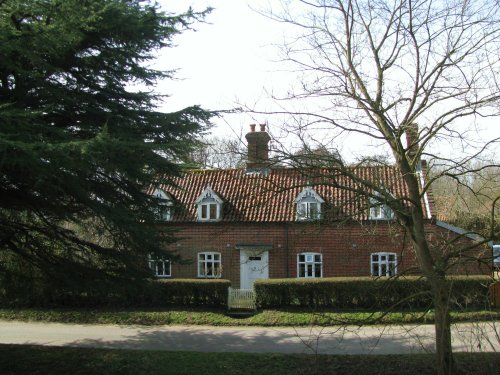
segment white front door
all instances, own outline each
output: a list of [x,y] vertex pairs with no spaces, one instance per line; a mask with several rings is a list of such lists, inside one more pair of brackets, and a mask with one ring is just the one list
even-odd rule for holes
[[269,272],[268,251],[254,250],[241,250],[240,255],[240,289],[252,289],[255,280],[260,279],[267,279],[269,276]]

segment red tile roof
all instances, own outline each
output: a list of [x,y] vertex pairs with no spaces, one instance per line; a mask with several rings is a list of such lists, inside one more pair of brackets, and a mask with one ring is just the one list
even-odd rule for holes
[[[181,177],[173,178],[176,187],[161,185],[159,187],[173,196],[175,208],[173,222],[197,222],[197,208],[195,202],[209,184],[218,196],[224,200],[221,222],[285,222],[296,221],[296,205],[294,201],[298,194],[307,186],[311,186],[325,201],[321,208],[325,218],[336,219],[352,218],[356,220],[368,220],[368,199],[358,193],[362,187],[352,179],[343,175],[323,170],[312,170],[308,173],[292,169],[270,169],[269,174],[247,174],[244,169],[204,170],[189,171]],[[382,183],[386,190],[396,197],[406,196],[407,192],[401,173],[396,167],[374,166],[351,168],[355,175],[378,184]]]

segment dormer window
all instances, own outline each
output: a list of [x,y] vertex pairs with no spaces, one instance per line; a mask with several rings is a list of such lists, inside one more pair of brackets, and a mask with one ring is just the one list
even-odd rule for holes
[[296,197],[295,202],[297,205],[297,220],[301,221],[314,220],[319,220],[321,217],[321,205],[324,201],[311,187],[307,187]]
[[217,203],[212,203],[204,202],[200,204],[201,208],[201,214],[200,219],[203,220],[217,220],[218,216],[217,211]]
[[171,195],[161,189],[155,189],[153,195],[157,200],[157,205],[156,209],[157,219],[161,221],[171,221],[173,214],[173,199]]
[[370,198],[370,204],[369,219],[372,220],[390,220],[394,218],[394,214],[392,210],[385,204],[374,198]]
[[197,204],[197,217],[199,221],[217,221],[221,219],[222,215],[222,199],[212,190],[210,186],[208,186],[198,198],[195,203]]

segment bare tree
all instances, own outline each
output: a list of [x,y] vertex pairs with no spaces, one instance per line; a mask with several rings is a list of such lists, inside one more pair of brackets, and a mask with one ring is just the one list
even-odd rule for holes
[[[500,207],[495,211],[490,211],[496,198],[500,197],[500,167],[492,168],[488,168],[482,171],[481,166],[485,163],[476,163],[473,167],[477,172],[457,177],[444,175],[435,181],[432,188],[438,219],[446,221],[465,229],[477,232],[486,237],[494,237],[492,238],[496,243],[500,238],[494,238],[495,234],[500,232]],[[435,168],[432,173],[439,175],[443,173],[443,169]],[[493,213],[494,222],[490,219]]]
[[245,162],[246,154],[242,141],[236,138],[230,138],[210,137],[201,140],[198,146],[191,154],[191,158],[195,164],[202,168],[225,169],[242,167]]
[[[481,1],[455,0],[447,1],[415,0],[299,0],[282,2],[280,11],[268,10],[264,15],[295,27],[296,33],[290,32],[290,38],[283,44],[284,61],[298,67],[301,76],[295,88],[282,99],[291,99],[289,109],[282,100],[279,115],[289,115],[285,130],[301,137],[307,132],[331,139],[342,136],[354,136],[390,150],[396,166],[400,169],[408,194],[397,199],[375,181],[364,180],[339,159],[336,168],[364,187],[364,195],[389,206],[411,239],[421,272],[431,285],[435,315],[436,348],[438,374],[452,374],[455,368],[452,354],[449,305],[449,286],[445,278],[453,258],[463,256],[465,249],[453,249],[453,254],[440,255],[435,253],[426,235],[426,205],[422,205],[432,184],[444,176],[457,180],[495,166],[498,162],[474,167],[471,161],[498,148],[500,138],[490,137],[483,142],[475,142],[473,131],[481,121],[499,117],[500,92],[498,82],[500,67],[500,15],[498,1],[485,0]],[[458,154],[453,156],[430,152],[437,141],[450,143]],[[432,160],[432,165],[440,170],[424,182],[422,159]],[[374,159],[369,157],[359,161],[360,166]],[[490,209],[493,214],[497,198]],[[499,126],[490,122],[483,126]]]

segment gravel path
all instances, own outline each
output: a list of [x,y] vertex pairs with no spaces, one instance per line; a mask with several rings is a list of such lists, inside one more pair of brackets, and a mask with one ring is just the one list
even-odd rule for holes
[[[31,323],[12,321],[0,321],[0,343],[115,348],[181,351],[219,352],[298,353],[349,354],[394,354],[433,351],[434,325],[409,326],[318,328],[289,328],[181,326],[153,326],[84,325],[49,323]],[[453,326],[453,346],[455,351],[469,352],[474,351],[500,351],[499,334],[498,327],[491,323],[459,324]]]

